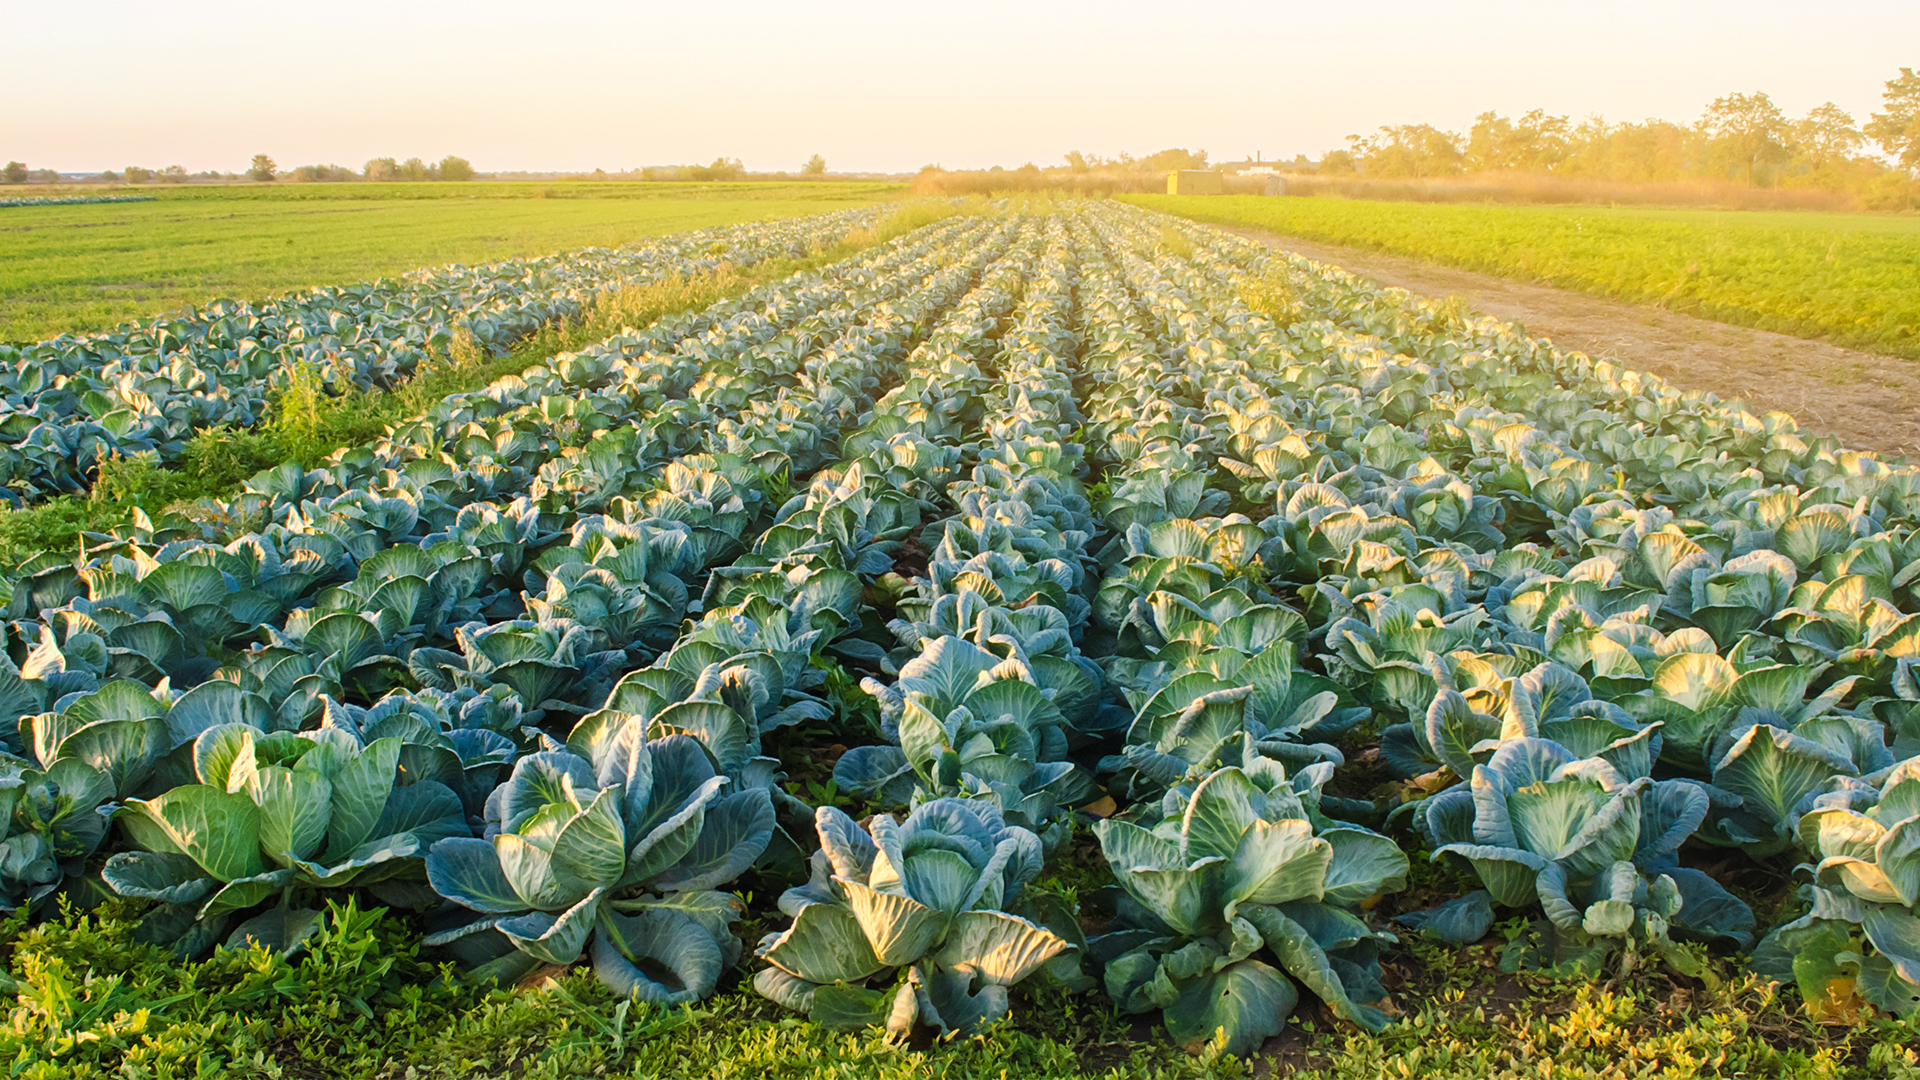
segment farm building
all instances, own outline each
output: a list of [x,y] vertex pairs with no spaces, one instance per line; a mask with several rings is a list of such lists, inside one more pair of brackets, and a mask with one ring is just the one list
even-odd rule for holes
[[1222,176],[1219,172],[1206,170],[1178,170],[1169,173],[1167,189],[1167,194],[1180,195],[1222,195]]

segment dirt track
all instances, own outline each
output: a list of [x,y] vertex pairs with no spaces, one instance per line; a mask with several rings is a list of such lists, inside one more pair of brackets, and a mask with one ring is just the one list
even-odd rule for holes
[[1920,364],[1780,334],[1710,321],[1653,307],[1619,302],[1415,260],[1235,227],[1227,230],[1388,285],[1431,296],[1460,295],[1477,311],[1524,325],[1531,332],[1561,346],[1659,375],[1682,387],[1702,389],[1742,402],[1752,411],[1782,410],[1795,416],[1805,431],[1838,436],[1847,448],[1908,455],[1920,450]]

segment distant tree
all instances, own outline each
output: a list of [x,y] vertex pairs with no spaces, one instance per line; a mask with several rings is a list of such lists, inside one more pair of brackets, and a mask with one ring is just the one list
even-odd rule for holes
[[60,176],[56,170],[48,169],[41,169],[32,171],[31,181],[51,184],[60,182]]
[[1902,67],[1900,76],[1886,82],[1883,100],[1887,111],[1874,113],[1863,132],[1879,143],[1889,156],[1906,169],[1920,169],[1920,76],[1914,69]]
[[363,171],[364,178],[369,181],[389,181],[394,180],[399,168],[397,161],[390,157],[372,159],[366,162]]
[[1512,167],[1531,172],[1552,172],[1567,158],[1571,128],[1567,116],[1552,116],[1539,109],[1527,111],[1513,126],[1513,136],[1508,149],[1508,157],[1513,163]]
[[699,181],[733,181],[741,178],[745,171],[743,163],[739,160],[719,157],[710,166],[694,167],[689,170],[693,179]]
[[1145,171],[1162,172],[1181,170],[1203,170],[1207,168],[1209,158],[1205,150],[1189,150],[1174,148],[1160,151],[1141,159],[1139,163]]
[[401,163],[396,170],[395,179],[405,181],[423,181],[429,179],[429,168],[419,157],[412,157]]
[[1816,170],[1851,158],[1864,144],[1864,138],[1851,115],[1832,102],[1827,102],[1810,111],[1806,117],[1793,123],[1791,129],[1792,142],[1802,157]]
[[825,175],[827,163],[823,156],[817,153],[810,156],[801,168],[804,175],[817,176]]
[[275,162],[268,154],[257,154],[253,158],[247,175],[256,182],[270,182],[274,180],[277,169]]
[[169,165],[157,172],[157,179],[165,183],[183,183],[187,178],[187,173],[181,165]]
[[358,179],[358,175],[353,170],[337,165],[304,165],[293,170],[287,177],[292,181],[298,183],[337,182],[350,182]]
[[1736,93],[1715,99],[1708,107],[1700,123],[1719,159],[1743,170],[1748,186],[1753,186],[1756,168],[1784,161],[1786,157],[1785,141],[1788,125],[1784,115],[1765,93],[1757,92],[1752,94]]
[[1082,173],[1089,171],[1091,166],[1085,154],[1077,150],[1067,152],[1065,159],[1071,172]]
[[1463,170],[1466,159],[1461,137],[1426,124],[1383,126],[1376,135],[1368,139],[1349,138],[1349,142],[1355,144],[1355,156],[1363,170],[1370,176],[1385,178],[1409,177],[1422,178],[1456,174]]
[[1479,115],[1469,130],[1465,152],[1467,167],[1475,172],[1490,171],[1513,167],[1508,155],[1514,132],[1513,122],[1491,110]]
[[131,184],[139,184],[151,182],[155,175],[152,169],[130,165],[124,168],[125,183]]
[[439,178],[448,181],[470,181],[474,179],[475,171],[471,165],[466,159],[450,155],[440,161],[438,166]]
[[1356,170],[1355,156],[1349,151],[1336,149],[1325,152],[1315,171],[1320,174],[1331,175],[1353,174]]
[[9,161],[0,172],[0,179],[9,184],[22,184],[27,182],[30,174],[28,167],[21,161]]

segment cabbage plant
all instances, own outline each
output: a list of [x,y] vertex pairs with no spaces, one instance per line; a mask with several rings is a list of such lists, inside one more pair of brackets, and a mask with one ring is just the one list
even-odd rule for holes
[[402,740],[388,737],[364,744],[341,728],[267,734],[243,725],[221,725],[202,732],[192,744],[196,783],[183,784],[147,799],[130,799],[114,815],[138,850],[113,855],[102,872],[107,884],[123,896],[160,901],[162,920],[183,921],[189,912],[200,925],[186,929],[192,940],[212,942],[230,917],[274,899],[275,907],[235,927],[230,942],[253,940],[275,947],[292,947],[318,926],[319,911],[301,903],[318,891],[379,884],[419,875],[421,858],[435,841],[468,833],[458,795],[431,779],[407,783],[400,770]]
[[[1597,971],[1610,953],[1624,950],[1629,964],[1640,951],[1651,951],[1689,975],[1700,970],[1696,959],[1671,941],[1670,927],[1704,940],[1722,936],[1740,945],[1751,941],[1752,912],[1705,874],[1678,867],[1674,855],[1706,818],[1711,800],[1706,787],[1686,780],[1656,781],[1643,775],[1631,779],[1608,757],[1580,758],[1553,740],[1522,737],[1502,742],[1485,763],[1473,766],[1470,786],[1452,788],[1418,804],[1414,819],[1438,858],[1458,858],[1475,870],[1494,905],[1528,910],[1537,903],[1546,915],[1544,954],[1510,953],[1510,962],[1551,967],[1562,963]],[[1451,931],[1430,923],[1428,929],[1465,944],[1486,930],[1484,918]]]
[[1813,902],[1806,915],[1777,929],[1756,953],[1756,967],[1770,958],[1797,981],[1805,998],[1819,1011],[1845,1005],[1856,996],[1886,1014],[1920,1015],[1920,759],[1909,758],[1887,771],[1877,789],[1855,781],[1822,795],[1797,824],[1804,847],[1815,855],[1814,883],[1805,890]]
[[1369,927],[1357,908],[1406,884],[1407,858],[1390,839],[1365,829],[1347,826],[1316,827],[1312,817],[1317,784],[1331,771],[1324,764],[1290,779],[1281,765],[1249,753],[1243,765],[1220,768],[1192,787],[1174,787],[1157,803],[1145,804],[1138,823],[1113,817],[1095,825],[1095,834],[1127,900],[1119,906],[1119,929],[1088,944],[1107,959],[1105,987],[1124,1012],[1161,1011],[1171,1036],[1187,1047],[1213,1043],[1243,1055],[1280,1030],[1300,1000],[1296,980],[1340,1016],[1375,1032],[1388,1024],[1377,956],[1379,945],[1394,939]]
[[1009,988],[1075,947],[1058,935],[1010,912],[1041,867],[1041,842],[1031,831],[1007,824],[989,802],[942,797],[922,804],[902,821],[878,814],[862,827],[836,807],[820,807],[815,818],[821,847],[813,856],[808,884],[787,890],[778,902],[793,924],[763,939],[757,954],[769,963],[753,980],[759,993],[830,1028],[850,1030],[879,1025],[902,1035],[923,1024],[947,1033],[964,1033],[1009,1013]]
[[845,789],[896,803],[968,794],[989,800],[1009,821],[1038,832],[1046,831],[1061,810],[1085,794],[1089,778],[1067,758],[1064,718],[1052,702],[1053,692],[1039,685],[1032,670],[1017,659],[1003,659],[963,638],[945,637],[927,643],[925,651],[902,667],[898,681],[890,688],[870,679],[863,685],[880,700],[882,721],[896,733],[898,745],[853,748],[836,761],[834,777]]
[[[772,806],[764,789],[726,793],[728,778],[718,774],[700,743],[686,734],[648,739],[642,717],[597,715],[584,721],[579,753],[555,749],[525,756],[488,799],[485,838],[451,836],[436,843],[426,859],[432,889],[476,916],[466,923],[429,936],[429,943],[450,944],[479,935],[511,956],[496,956],[484,974],[503,974],[540,962],[570,964],[587,952],[600,979],[615,991],[646,1001],[674,1005],[711,995],[722,972],[738,957],[740,945],[728,928],[743,908],[737,898],[715,891],[754,864],[775,829]],[[468,940],[469,954],[484,955],[486,944]]]

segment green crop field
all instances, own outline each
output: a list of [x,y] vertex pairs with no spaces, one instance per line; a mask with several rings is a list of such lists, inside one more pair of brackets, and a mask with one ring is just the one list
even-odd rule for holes
[[[1105,199],[907,200],[221,305],[120,331],[0,346],[0,709],[0,1067],[23,1080],[643,1077],[1106,1080],[1769,1077],[1920,1079],[1920,465],[1882,460],[1478,317],[1180,218]],[[336,195],[260,206],[353,207]]]
[[1241,226],[1397,254],[1632,302],[1658,304],[1712,319],[1823,340],[1865,350],[1920,360],[1920,218],[1862,214],[1754,212],[1623,208],[1456,205],[1312,198],[1140,196],[1126,196],[1132,202],[1211,223]]
[[255,300],[288,290],[393,275],[424,265],[482,262],[591,246],[619,245],[642,238],[748,221],[787,218],[842,207],[873,205],[897,195],[900,184],[812,182],[808,183],[428,183],[151,187],[137,190],[159,196],[153,202],[0,208],[0,341],[24,341],[64,332],[86,331],[219,298]]

